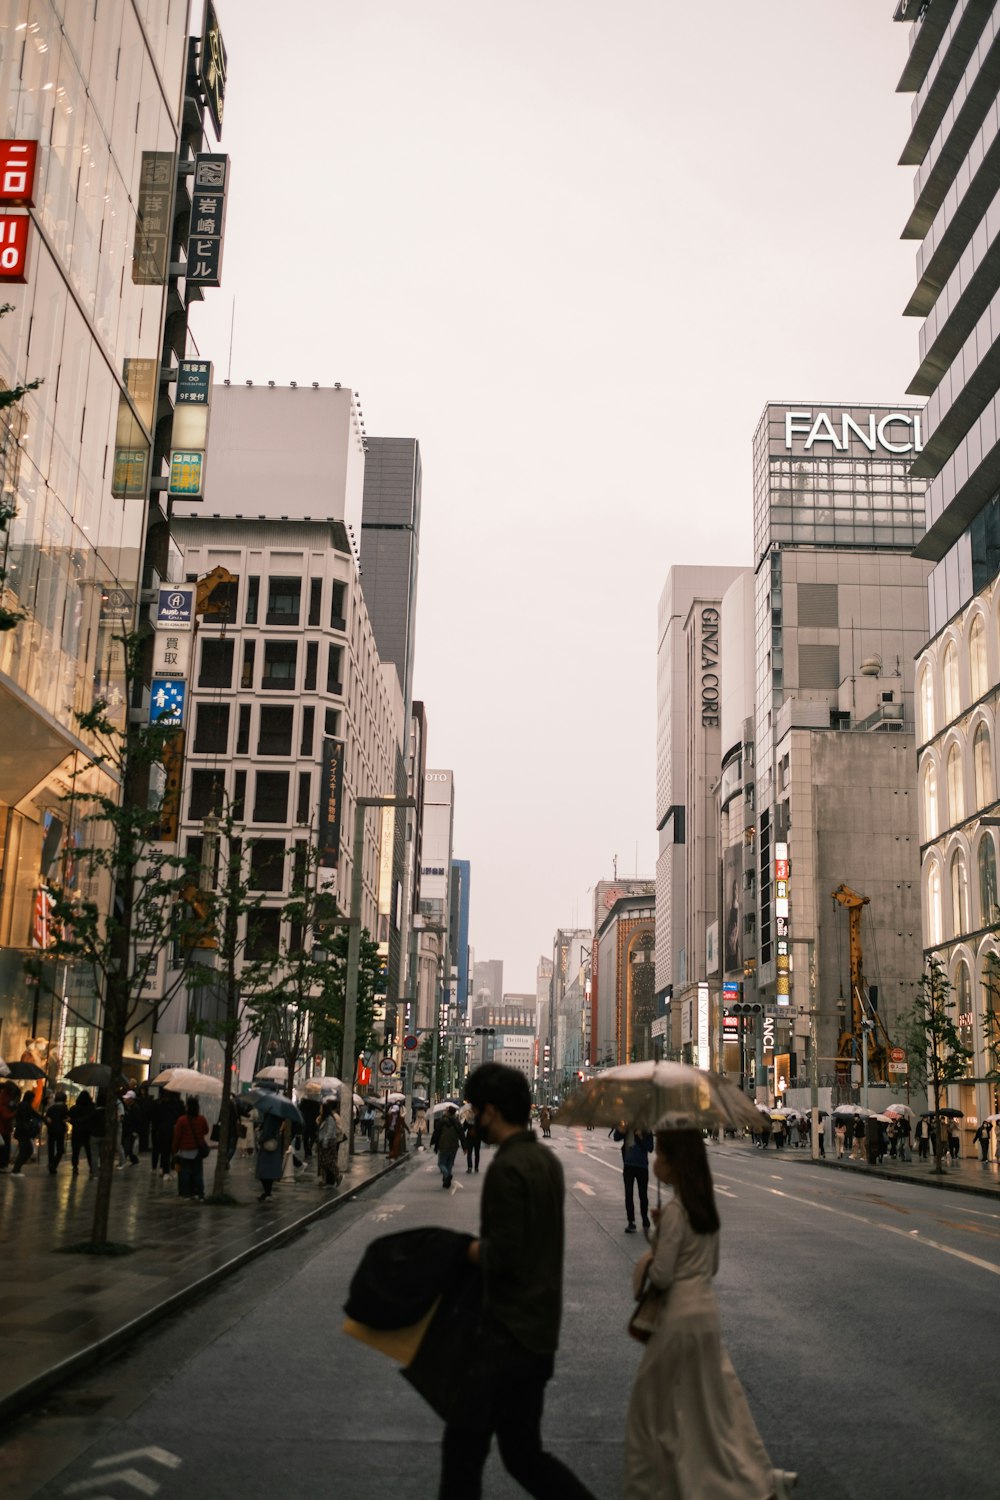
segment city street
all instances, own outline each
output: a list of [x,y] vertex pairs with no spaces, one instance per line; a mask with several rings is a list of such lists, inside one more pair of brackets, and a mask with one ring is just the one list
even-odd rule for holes
[[[722,1266],[717,1283],[729,1348],[773,1461],[801,1473],[797,1494],[808,1500],[914,1500],[985,1495],[995,1488],[998,1366],[994,1334],[1000,1303],[1000,1201],[814,1167],[802,1151],[759,1152],[742,1142],[709,1147],[723,1221]],[[430,1153],[420,1153],[395,1174],[229,1279],[208,1297],[100,1368],[41,1400],[35,1414],[12,1426],[4,1448],[4,1493],[10,1499],[141,1494],[172,1500],[372,1493],[427,1500],[435,1494],[441,1424],[387,1360],[340,1333],[347,1285],[366,1243],[375,1235],[424,1223],[474,1230],[482,1178],[459,1171],[446,1194]],[[627,1338],[630,1265],[644,1247],[641,1236],[625,1236],[619,1152],[604,1131],[555,1130],[550,1144],[563,1161],[567,1186],[567,1248],[563,1340],[546,1407],[546,1440],[602,1500],[619,1496],[624,1413],[640,1347]],[[499,1500],[522,1494],[491,1455],[484,1493]]]

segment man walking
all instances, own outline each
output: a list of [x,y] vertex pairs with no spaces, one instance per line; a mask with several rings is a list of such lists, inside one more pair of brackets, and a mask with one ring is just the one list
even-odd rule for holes
[[541,1430],[545,1386],[553,1372],[561,1315],[564,1229],[562,1169],[554,1152],[542,1148],[528,1126],[531,1104],[527,1080],[515,1069],[490,1062],[472,1071],[464,1090],[483,1141],[499,1148],[485,1175],[482,1193],[480,1237],[469,1246],[469,1259],[482,1267],[484,1289],[480,1356],[471,1376],[478,1388],[464,1407],[476,1415],[446,1424],[439,1500],[480,1500],[483,1467],[495,1432],[504,1467],[530,1495],[553,1500],[594,1500],[569,1469],[542,1448]]
[[636,1234],[634,1199],[634,1189],[638,1189],[640,1211],[643,1228],[648,1230],[650,1226],[648,1206],[648,1169],[649,1155],[654,1145],[652,1133],[647,1131],[636,1131],[623,1120],[614,1130],[614,1139],[621,1142],[624,1187],[627,1222],[625,1233]]
[[450,1106],[436,1122],[431,1141],[432,1148],[438,1153],[438,1167],[442,1177],[442,1187],[448,1190],[451,1186],[455,1159],[462,1142],[461,1129],[454,1106]]

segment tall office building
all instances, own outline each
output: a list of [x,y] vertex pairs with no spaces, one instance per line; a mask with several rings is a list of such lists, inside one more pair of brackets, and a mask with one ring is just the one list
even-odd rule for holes
[[[26,986],[22,960],[50,946],[48,884],[62,884],[74,871],[74,849],[86,839],[63,799],[67,774],[89,754],[75,716],[103,696],[117,725],[127,713],[120,636],[135,625],[142,587],[155,586],[146,549],[152,485],[166,487],[160,468],[172,405],[168,377],[185,353],[187,303],[203,294],[184,265],[195,151],[203,150],[203,63],[217,43],[210,102],[219,126],[225,85],[224,53],[211,6],[206,42],[187,36],[190,6],[154,0],[142,6],[10,0],[0,15],[0,246],[0,300],[13,306],[0,325],[0,389],[44,382],[0,415],[0,479],[4,509],[2,606],[13,627],[0,632],[0,1033],[3,1053],[17,1057],[30,1038],[35,1056],[49,1059],[53,1078],[97,1053],[102,1016],[91,974],[61,964],[50,985]],[[86,894],[103,905],[110,892],[95,878]]]
[[[742,798],[721,798],[725,906],[721,915],[725,947],[734,917],[733,885],[741,881],[742,960],[747,999],[763,1004],[749,1074],[774,1097],[785,1086],[808,1082],[807,1062],[814,1037],[823,1081],[848,1085],[860,1068],[862,1021],[870,1019],[869,994],[852,1001],[848,954],[848,913],[830,899],[841,884],[867,899],[862,930],[865,976],[878,995],[878,1068],[887,1065],[887,1036],[897,1041],[900,1013],[910,1002],[919,914],[912,865],[916,820],[912,788],[914,659],[925,628],[927,565],[909,554],[923,532],[925,482],[910,472],[923,440],[919,408],[799,402],[768,404],[754,436],[754,717],[751,746],[744,736],[739,752]],[[735,716],[726,716],[725,756],[731,756],[742,732],[744,653],[736,652]],[[734,620],[746,611],[745,584],[732,600]],[[737,776],[735,760],[726,760],[725,776]],[[722,959],[727,974],[736,969],[731,957]]]
[[1000,349],[1000,74],[1000,5],[949,0],[899,0],[894,19],[912,23],[909,54],[897,91],[912,93],[911,127],[899,162],[915,169],[913,205],[902,238],[918,241],[915,284],[904,313],[923,320],[918,336],[919,362],[909,392],[926,398],[924,447],[911,471],[928,479],[926,528],[915,551],[933,565],[929,581],[929,636],[917,665],[918,731],[924,950],[941,961],[953,987],[962,1039],[971,1052],[966,1080],[951,1090],[950,1102],[963,1110],[967,1126],[997,1107],[989,1074],[997,1068],[996,994],[983,982],[986,959],[998,950],[997,707],[1000,685]]
[[453,859],[451,865],[450,915],[449,943],[454,977],[453,998],[461,1017],[468,1018],[470,976],[469,957],[470,953],[469,936],[471,889],[471,865],[469,861]]

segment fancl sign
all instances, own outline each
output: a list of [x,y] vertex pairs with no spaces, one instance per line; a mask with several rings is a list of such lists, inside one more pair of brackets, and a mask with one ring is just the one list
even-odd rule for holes
[[791,451],[799,440],[805,451],[810,453],[816,444],[830,445],[835,452],[849,452],[853,440],[857,440],[873,454],[879,449],[892,454],[915,454],[922,451],[921,414],[890,411],[880,417],[870,412],[866,419],[858,420],[846,411],[835,414],[802,410],[787,410],[785,414],[785,449]]

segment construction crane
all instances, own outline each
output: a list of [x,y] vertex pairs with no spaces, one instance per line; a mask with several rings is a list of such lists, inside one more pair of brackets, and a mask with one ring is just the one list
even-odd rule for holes
[[849,922],[849,947],[851,999],[850,1028],[841,1031],[838,1047],[838,1073],[849,1073],[850,1063],[862,1061],[862,1047],[867,1051],[869,1081],[881,1083],[887,1082],[888,1049],[891,1041],[878,1013],[872,1005],[864,977],[861,926],[863,908],[870,904],[870,897],[859,894],[843,883],[832,892],[832,899],[847,910]]

